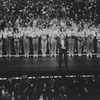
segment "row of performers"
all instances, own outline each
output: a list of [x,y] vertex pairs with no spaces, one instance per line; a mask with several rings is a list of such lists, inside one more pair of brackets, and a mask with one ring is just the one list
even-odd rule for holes
[[[93,45],[93,41],[95,37],[97,41],[96,43],[97,45],[97,57],[100,57],[100,29],[98,29],[91,27],[89,29],[83,28],[85,29],[80,28],[76,28],[68,26],[67,29],[62,28],[60,29],[56,27],[48,28],[41,28],[43,29],[29,27],[19,28],[14,30],[11,28],[5,28],[5,29],[0,31],[0,56],[1,58],[4,51],[3,50],[3,45],[5,48],[6,56],[11,57],[12,49],[12,39],[15,41],[13,41],[14,43],[15,57],[19,57],[19,55],[23,47],[23,49],[25,57],[29,57],[31,45],[32,47],[33,57],[38,57],[39,45],[41,45],[41,51],[44,57],[46,56],[47,48],[48,46],[49,52],[51,55],[51,57],[56,57],[56,54],[59,49],[57,45],[57,44],[59,41],[59,39],[63,40],[66,37],[68,44],[68,49],[69,50],[65,51],[69,53],[69,56],[74,56],[74,53],[76,49],[75,45],[77,44],[78,57],[79,56],[81,56],[81,54],[84,50],[86,52],[87,56],[88,57],[92,57]],[[61,42],[62,47],[64,47],[64,42]],[[39,40],[40,38],[41,42],[39,44]],[[31,43],[30,41],[31,38]]]

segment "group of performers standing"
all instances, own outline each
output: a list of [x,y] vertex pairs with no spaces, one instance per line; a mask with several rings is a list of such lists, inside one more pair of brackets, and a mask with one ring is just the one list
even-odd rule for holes
[[[36,25],[30,26],[28,25],[24,27],[18,27],[14,29],[15,28],[7,27],[3,29],[5,30],[0,30],[0,56],[1,58],[4,53],[4,51],[3,47],[5,47],[6,57],[11,57],[12,51],[12,47],[14,48],[15,53],[15,57],[19,57],[19,53],[20,55],[22,53],[22,49],[23,47],[24,55],[25,57],[29,57],[30,52],[32,46],[32,51],[33,57],[38,57],[39,45],[41,45],[41,50],[43,58],[44,57],[46,57],[47,49],[48,47],[50,55],[52,58],[53,56],[56,57],[56,54],[59,53],[59,46],[58,46],[60,39],[61,41],[62,48],[64,48],[64,43],[62,40],[65,38],[67,42],[67,44],[66,55],[68,52],[69,56],[70,57],[74,57],[74,53],[77,52],[78,52],[78,56],[81,56],[84,51],[88,57],[92,57],[92,53],[94,50],[94,39],[96,39],[97,51],[97,57],[100,57],[100,26],[94,26],[88,27],[88,25],[84,25],[84,27],[80,26],[80,25],[73,22],[72,24],[66,25],[65,26],[64,22],[61,22],[60,25],[58,25],[55,23],[54,22],[51,26],[47,27],[46,26],[36,27]],[[14,47],[13,47],[12,42],[12,38],[14,41],[13,40]],[[42,42],[39,42],[39,38],[40,40]]]

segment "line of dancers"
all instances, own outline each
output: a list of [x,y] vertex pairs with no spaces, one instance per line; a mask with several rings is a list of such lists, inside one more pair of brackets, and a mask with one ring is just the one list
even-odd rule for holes
[[[4,53],[4,50],[6,54],[6,57],[11,57],[12,51],[13,50],[14,50],[15,54],[15,57],[20,57],[18,56],[22,53],[22,49],[23,49],[25,58],[26,57],[29,57],[30,51],[32,51],[33,57],[38,57],[39,52],[39,45],[41,45],[41,48],[42,56],[46,58],[47,48],[49,49],[49,53],[51,57],[56,57],[56,54],[59,53],[59,49],[57,46],[57,44],[62,35],[66,37],[68,44],[68,50],[66,51],[69,55],[69,57],[74,57],[74,53],[77,52],[79,57],[83,55],[81,54],[85,52],[87,57],[92,57],[92,54],[94,50],[94,39],[96,40],[97,50],[97,57],[100,57],[100,25],[96,26],[94,26],[88,27],[88,25],[84,25],[84,27],[80,27],[79,24],[74,23],[67,25],[64,24],[64,22],[61,22],[59,27],[56,23],[54,23],[48,27],[44,26],[38,27],[35,25],[32,26],[28,25],[24,27],[19,27],[15,28],[9,27],[4,28],[4,30],[0,30],[0,56],[1,58]],[[40,39],[40,43],[39,41]],[[12,49],[13,47],[14,49]],[[13,44],[15,45],[12,45]],[[4,49],[5,47],[5,50]]]

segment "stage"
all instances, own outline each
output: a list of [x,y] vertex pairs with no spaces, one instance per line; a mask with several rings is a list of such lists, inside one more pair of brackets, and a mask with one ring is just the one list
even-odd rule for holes
[[83,56],[79,57],[76,55],[73,57],[71,57],[67,56],[68,60],[68,66],[65,67],[64,62],[63,60],[62,66],[63,67],[59,68],[58,61],[58,54],[56,58],[54,57],[50,57],[50,55],[47,55],[47,57],[42,57],[40,54],[38,58],[33,58],[35,57],[31,56],[29,58],[25,58],[22,54],[19,58],[15,58],[14,56],[10,57],[5,57],[4,55],[1,59],[0,57],[0,76],[3,77],[11,77],[16,76],[20,77],[21,75],[26,74],[30,76],[40,76],[45,75],[43,76],[50,75],[80,75],[99,75],[100,73],[100,58],[97,58],[94,54],[92,58],[87,58],[86,55],[81,55]]

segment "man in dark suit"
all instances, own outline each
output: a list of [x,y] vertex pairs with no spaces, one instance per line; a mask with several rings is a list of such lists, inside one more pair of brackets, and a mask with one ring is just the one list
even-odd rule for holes
[[62,56],[64,53],[64,58],[65,66],[67,66],[67,49],[68,45],[67,36],[66,35],[62,33],[60,36],[60,38],[58,38],[58,42],[59,54],[59,67],[61,67],[62,61]]

